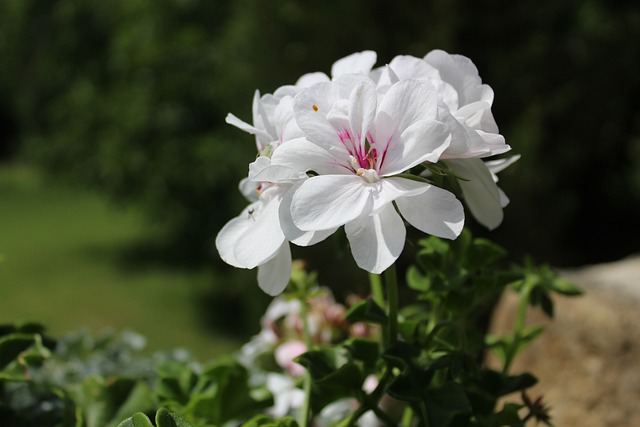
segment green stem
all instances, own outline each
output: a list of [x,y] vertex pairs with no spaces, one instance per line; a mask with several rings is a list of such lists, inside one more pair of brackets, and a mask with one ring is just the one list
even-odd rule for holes
[[380,275],[373,273],[369,273],[369,277],[371,292],[372,297],[374,302],[376,302],[381,308],[385,305],[383,292],[382,283]]
[[[303,405],[301,409],[300,418],[300,425],[303,427],[307,427],[309,424],[311,409],[311,397],[312,379],[308,370],[305,374],[304,383],[304,387],[305,397]],[[308,310],[307,289],[303,289],[301,299],[300,297],[301,307],[300,314],[301,314],[303,325],[303,330],[304,340],[307,351],[310,351],[312,343],[308,322]]]
[[398,288],[395,264],[394,264],[385,271],[385,279],[387,290],[387,299],[388,307],[387,311],[388,319],[388,332],[387,341],[385,344],[386,347],[396,343],[398,334]]
[[505,362],[502,373],[507,375],[520,346],[520,339],[525,325],[526,317],[526,313],[529,301],[530,295],[535,285],[535,281],[525,279],[525,282],[520,293],[520,298],[514,328],[513,340],[510,347],[507,350],[505,354]]
[[413,411],[411,407],[412,406],[407,405],[404,410],[403,415],[401,421],[401,427],[410,427],[413,419]]

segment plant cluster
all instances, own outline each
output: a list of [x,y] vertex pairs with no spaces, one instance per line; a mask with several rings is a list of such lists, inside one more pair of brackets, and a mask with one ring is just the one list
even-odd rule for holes
[[[301,263],[295,262],[289,290],[273,300],[263,318],[261,331],[235,355],[201,365],[181,351],[143,355],[144,338],[134,333],[106,333],[96,337],[77,332],[55,340],[45,334],[43,326],[31,323],[4,325],[0,330],[0,420],[3,426],[150,427],[153,419],[157,427],[276,426],[420,425],[425,426],[523,426],[531,418],[550,424],[549,412],[539,397],[530,398],[526,390],[537,382],[531,373],[510,373],[510,366],[517,354],[543,330],[540,326],[526,327],[524,321],[527,306],[538,305],[551,316],[553,293],[576,295],[578,290],[541,265],[503,267],[504,250],[484,239],[473,239],[467,231],[454,243],[434,237],[421,240],[416,264],[409,269],[406,279],[407,288],[395,322],[391,322],[388,303],[379,292],[370,297],[352,296],[345,305],[335,301],[327,288],[318,287],[316,274],[306,272]],[[505,289],[519,294],[518,319],[511,333],[501,336],[486,336],[479,326],[496,297]],[[500,361],[499,366],[489,367],[486,361],[488,351],[493,351]]]

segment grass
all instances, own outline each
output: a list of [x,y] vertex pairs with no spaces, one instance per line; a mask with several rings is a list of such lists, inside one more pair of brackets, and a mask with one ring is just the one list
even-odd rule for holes
[[199,294],[210,286],[214,278],[209,271],[181,271],[157,265],[134,269],[122,262],[123,250],[141,241],[148,235],[149,229],[141,213],[131,210],[117,210],[99,195],[49,183],[32,168],[24,165],[0,165],[0,324],[21,320],[34,320],[44,323],[54,336],[84,328],[96,333],[104,328],[131,329],[148,337],[148,350],[185,347],[202,361],[237,348],[239,342],[214,335],[201,324],[194,302]]

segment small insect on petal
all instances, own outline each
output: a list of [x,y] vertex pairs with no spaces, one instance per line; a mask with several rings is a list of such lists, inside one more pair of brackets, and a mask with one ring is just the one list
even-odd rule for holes
[[316,113],[318,110],[318,106],[314,104],[313,103],[312,108]]

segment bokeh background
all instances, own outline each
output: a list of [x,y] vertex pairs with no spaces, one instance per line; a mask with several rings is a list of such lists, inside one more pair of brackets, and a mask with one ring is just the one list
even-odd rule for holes
[[[268,299],[255,288],[255,272],[233,270],[219,260],[212,245],[216,232],[246,204],[236,189],[255,153],[254,138],[223,123],[228,111],[249,121],[254,89],[266,94],[310,71],[328,71],[334,60],[359,50],[374,49],[380,66],[402,53],[421,57],[435,47],[470,57],[495,92],[494,115],[503,135],[522,159],[501,175],[501,186],[511,198],[502,227],[491,233],[468,221],[475,234],[489,237],[508,248],[516,261],[527,255],[561,268],[619,259],[640,250],[640,3],[633,1],[587,0],[551,1],[448,0],[402,1],[361,0],[312,2],[288,0],[0,0],[0,256],[0,322],[26,318],[43,321],[57,331],[81,328],[131,327],[149,336],[151,349],[184,344],[201,356],[229,350],[257,329],[257,321]],[[350,273],[348,250],[339,239],[299,253],[334,287],[367,279],[364,274]]]

